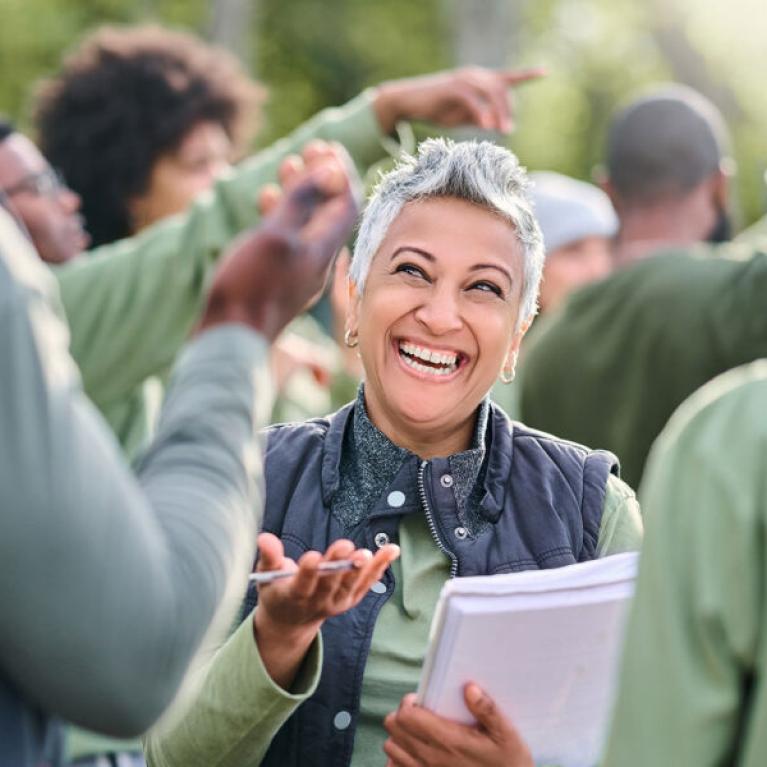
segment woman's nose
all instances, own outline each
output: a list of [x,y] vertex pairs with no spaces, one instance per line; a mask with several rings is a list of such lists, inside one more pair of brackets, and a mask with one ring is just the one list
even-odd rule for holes
[[462,329],[463,323],[459,306],[455,296],[445,291],[436,291],[415,310],[415,318],[434,335],[442,335]]

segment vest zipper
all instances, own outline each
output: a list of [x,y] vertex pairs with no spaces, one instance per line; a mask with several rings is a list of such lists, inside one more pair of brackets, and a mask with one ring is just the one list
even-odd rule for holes
[[449,577],[453,578],[457,575],[458,561],[457,557],[441,542],[427,497],[424,476],[428,461],[422,461],[418,473],[418,483],[420,496],[430,532],[439,550],[445,554],[451,561]]

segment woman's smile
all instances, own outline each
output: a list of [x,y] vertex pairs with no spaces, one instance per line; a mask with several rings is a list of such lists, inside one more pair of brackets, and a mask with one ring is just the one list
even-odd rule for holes
[[394,338],[393,345],[396,356],[405,371],[409,374],[422,380],[437,383],[443,383],[454,380],[469,361],[469,356],[458,350],[434,346],[430,344],[407,338]]

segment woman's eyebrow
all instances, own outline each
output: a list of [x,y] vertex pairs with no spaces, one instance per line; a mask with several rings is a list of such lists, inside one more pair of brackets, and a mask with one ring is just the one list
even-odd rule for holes
[[391,255],[390,260],[392,260],[398,255],[403,252],[411,252],[419,255],[432,262],[436,260],[432,254],[417,247],[405,245],[397,248]]
[[485,263],[474,264],[471,268],[470,266],[470,271],[478,271],[484,269],[493,269],[498,271],[502,273],[508,280],[511,285],[514,285],[514,280],[510,272],[505,268],[495,264]]

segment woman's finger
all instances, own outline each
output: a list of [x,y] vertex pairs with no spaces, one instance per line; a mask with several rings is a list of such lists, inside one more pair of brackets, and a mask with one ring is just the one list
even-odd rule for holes
[[428,756],[438,750],[440,746],[440,740],[444,734],[438,728],[427,732],[414,730],[409,723],[409,715],[401,709],[386,716],[383,725],[390,736],[390,740],[405,754],[414,759],[417,764],[427,760]]
[[323,558],[326,561],[340,560],[349,558],[354,552],[356,548],[354,543],[347,539],[338,539],[331,544],[326,551]]
[[528,765],[532,767],[534,763],[528,747],[515,727],[502,713],[490,696],[474,683],[468,683],[464,690],[464,695],[467,706],[476,719],[482,729],[493,742],[503,746],[509,754],[514,754],[514,765]]
[[385,571],[393,561],[398,558],[400,551],[399,547],[395,544],[388,544],[378,550],[370,560],[360,568],[357,581],[353,591],[353,599],[357,601],[363,598],[370,589],[373,584],[381,579]]
[[258,536],[257,543],[259,552],[258,571],[282,569],[284,560],[284,548],[282,543],[278,537],[270,533],[262,533]]
[[296,575],[291,578],[291,592],[294,597],[306,601],[313,599],[314,592],[318,581],[321,577],[318,572],[317,567],[322,560],[322,555],[316,551],[308,551],[301,556],[298,562],[298,571]]
[[384,752],[388,758],[387,767],[421,767],[422,763],[413,757],[393,739],[390,738],[385,741],[383,748]]
[[[321,573],[318,570],[311,594],[311,598],[318,607],[329,603],[340,582],[347,573],[342,571]],[[330,562],[344,560],[350,557],[355,551],[354,543],[346,539],[339,539],[332,543],[321,558],[320,562]]]
[[354,566],[351,570],[341,573],[335,583],[333,591],[329,595],[329,599],[336,603],[336,608],[347,609],[359,601],[356,595],[361,572],[373,557],[373,553],[366,549],[357,549],[348,557],[353,562]]

